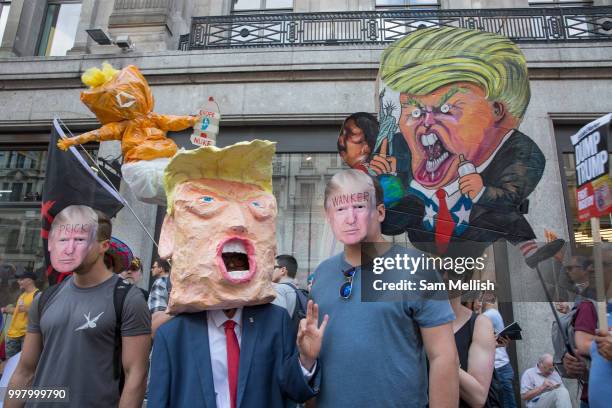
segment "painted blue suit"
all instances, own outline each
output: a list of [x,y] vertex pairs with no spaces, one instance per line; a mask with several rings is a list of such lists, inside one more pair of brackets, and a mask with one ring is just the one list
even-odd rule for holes
[[[285,309],[272,304],[244,307],[242,314],[242,328],[237,399],[237,408],[257,407],[284,408],[288,398],[298,402],[304,402],[317,394],[320,381],[319,363],[310,384],[306,382],[298,358],[295,330]],[[197,407],[216,408],[216,403],[208,337],[206,312],[179,315],[159,328],[156,334],[152,354],[148,404],[150,408],[163,408]]]

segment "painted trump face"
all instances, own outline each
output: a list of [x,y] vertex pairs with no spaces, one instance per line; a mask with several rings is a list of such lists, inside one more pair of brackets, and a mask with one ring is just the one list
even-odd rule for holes
[[175,189],[173,214],[167,216],[162,227],[159,253],[162,258],[172,257],[172,292],[170,300],[170,309],[176,303],[179,311],[228,308],[253,304],[268,303],[274,296],[274,290],[271,285],[276,248],[275,239],[276,202],[273,195],[252,184],[214,179],[199,179],[182,183]]
[[89,220],[81,217],[76,217],[64,223],[54,224],[50,232],[48,243],[48,247],[52,266],[57,271],[62,273],[75,271],[83,264],[94,244],[95,240],[97,225],[89,223]]
[[481,87],[465,82],[459,82],[441,87],[429,94],[424,95],[400,94],[401,112],[399,120],[399,127],[410,149],[412,160],[412,172],[417,182],[431,190],[444,186],[458,178],[459,155],[461,154],[476,166],[483,164],[493,153],[507,132],[519,123],[507,113],[502,103],[487,101],[485,92]]

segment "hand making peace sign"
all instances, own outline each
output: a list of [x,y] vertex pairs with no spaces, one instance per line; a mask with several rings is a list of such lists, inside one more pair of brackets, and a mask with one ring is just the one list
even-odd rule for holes
[[301,319],[297,337],[297,343],[299,351],[299,356],[301,363],[306,369],[311,370],[315,363],[320,353],[323,336],[329,317],[326,313],[319,328],[318,321],[319,314],[318,309],[318,305],[311,300],[309,300],[307,305],[306,318]]

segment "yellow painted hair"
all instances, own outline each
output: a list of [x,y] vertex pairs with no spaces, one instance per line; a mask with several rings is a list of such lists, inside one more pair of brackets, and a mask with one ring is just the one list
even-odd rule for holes
[[167,199],[167,213],[172,215],[174,203],[174,193],[177,186],[187,181],[206,178],[240,182],[255,185],[267,192],[272,193],[272,163],[275,152],[275,142],[257,139],[247,142],[241,142],[222,148],[214,146],[208,146],[190,150],[181,149],[170,161],[164,172],[164,187]]
[[102,65],[102,69],[95,67],[89,68],[82,74],[81,79],[83,83],[91,88],[94,88],[104,84],[113,79],[114,77],[119,71],[112,67],[113,66],[105,61]]
[[510,112],[517,118],[521,118],[526,110],[530,97],[530,91],[526,60],[519,47],[508,38],[482,31],[450,27],[421,29],[416,31],[390,45],[383,53],[381,58],[380,75],[385,85],[398,92],[419,95],[428,94],[441,87],[455,82],[470,82],[483,88],[489,101],[504,102]]

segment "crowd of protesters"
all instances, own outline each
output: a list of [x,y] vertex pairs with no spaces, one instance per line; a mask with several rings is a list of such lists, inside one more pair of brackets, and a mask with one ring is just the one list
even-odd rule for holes
[[[261,317],[269,322],[266,331],[276,332],[275,322],[289,319],[273,313],[256,315],[248,308],[239,308],[233,315],[209,313],[208,325],[210,345],[201,344],[192,325],[193,316],[175,317],[168,312],[171,266],[166,260],[156,259],[151,269],[152,283],[150,294],[136,286],[142,278],[142,262],[137,258],[122,264],[120,245],[111,246],[111,222],[106,216],[87,207],[74,206],[71,215],[84,224],[95,223],[97,233],[81,263],[70,277],[47,296],[37,294],[35,273],[25,272],[16,277],[22,292],[15,306],[6,306],[1,312],[13,314],[6,342],[7,358],[21,352],[20,361],[10,380],[9,389],[36,387],[69,387],[71,407],[141,407],[146,394],[149,407],[192,406],[191,386],[202,387],[203,400],[222,407],[287,406],[314,398],[318,407],[396,406],[401,407],[516,407],[514,371],[507,350],[511,340],[498,335],[505,326],[493,297],[482,296],[471,309],[461,304],[461,293],[450,293],[450,300],[428,300],[370,303],[362,302],[361,244],[365,242],[383,242],[380,226],[385,214],[381,190],[376,180],[354,169],[338,173],[329,182],[324,196],[326,218],[336,239],[344,244],[344,251],[322,262],[308,278],[308,304],[303,306],[302,291],[294,280],[299,265],[292,255],[276,256],[274,279],[277,296],[275,302],[292,319],[299,315],[298,325],[286,328],[298,334],[299,362],[271,366],[272,379],[261,376],[238,377],[244,360],[235,357],[253,334],[242,331],[247,318]],[[566,353],[561,361],[566,378],[578,378],[583,385],[581,407],[601,408],[611,401],[612,365],[612,338],[608,332],[598,330],[594,304],[588,298],[592,286],[588,280],[590,264],[585,258],[571,257],[563,266],[576,291],[573,305],[558,304],[560,312],[573,312],[574,354]],[[552,354],[543,354],[534,366],[521,373],[520,396],[528,408],[571,407],[570,395],[556,369]],[[330,198],[367,191],[375,199],[355,205]],[[189,369],[205,363],[199,359],[210,359],[212,374]],[[96,335],[70,336],[74,331],[90,331],[97,327]],[[23,406],[24,401],[5,399],[6,407]],[[296,348],[295,343],[283,345],[289,354]],[[256,345],[267,342],[267,336],[260,334]],[[391,249],[416,256],[412,249]],[[256,399],[250,391],[264,386]],[[210,353],[199,353],[201,347],[210,348]],[[225,320],[234,322],[228,332]],[[67,315],[66,307],[79,312]],[[235,393],[245,393],[244,399],[237,398]],[[263,356],[263,362],[277,357]]]

